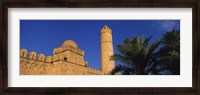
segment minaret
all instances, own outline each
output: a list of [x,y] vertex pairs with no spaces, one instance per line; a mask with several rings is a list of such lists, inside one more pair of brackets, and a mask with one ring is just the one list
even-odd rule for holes
[[115,67],[114,60],[110,60],[110,55],[111,57],[114,53],[113,48],[112,35],[112,31],[109,27],[105,25],[103,28],[102,30],[101,28],[101,69],[104,74],[106,74],[110,73],[110,70],[111,72],[114,67]]

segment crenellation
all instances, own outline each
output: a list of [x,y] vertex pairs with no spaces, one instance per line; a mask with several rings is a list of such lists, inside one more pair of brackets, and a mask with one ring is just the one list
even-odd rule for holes
[[25,49],[21,49],[20,52],[20,57],[25,57],[26,58],[28,54],[28,51]]
[[46,61],[47,63],[51,63],[53,58],[52,56],[46,56]]
[[91,74],[95,74],[99,75],[103,74],[102,71],[96,69],[90,68],[88,67],[87,69],[89,70],[87,72]]
[[29,53],[29,57],[27,58],[32,59],[36,60],[37,58],[37,53],[33,51]]
[[41,61],[45,61],[45,55],[43,54],[38,54],[38,60]]

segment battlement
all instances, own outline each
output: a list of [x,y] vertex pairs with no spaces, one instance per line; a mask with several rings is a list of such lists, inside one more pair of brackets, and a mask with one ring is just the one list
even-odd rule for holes
[[53,58],[52,56],[48,56],[46,58],[44,54],[38,54],[37,56],[37,53],[33,51],[32,50],[29,54],[28,51],[25,49],[21,49],[20,52],[20,57],[22,58],[26,58],[27,59],[39,61],[46,62],[52,62]]
[[103,74],[102,71],[96,69],[90,68],[88,66],[88,73],[91,74],[95,74],[102,75]]
[[[46,58],[44,54],[38,54],[37,56],[37,53],[33,51],[29,52],[25,49],[21,49],[20,52],[20,70],[21,74],[32,74],[30,75],[38,74],[47,75],[64,74],[73,74],[71,75],[78,73],[76,74],[91,75],[101,75],[103,74],[102,71],[95,69],[87,67],[87,61],[85,61],[85,66],[77,63],[77,64],[72,62],[61,59],[60,61],[56,61],[60,59],[58,56],[46,56]],[[54,51],[55,53],[55,50],[60,51],[62,51],[62,48],[58,48],[54,49]],[[56,64],[58,63],[62,62],[61,63],[63,64]],[[60,67],[61,66],[63,67]]]
[[101,29],[101,34],[100,32],[101,36],[103,33],[111,33],[112,35],[112,30],[106,25]]
[[[60,57],[55,55],[53,56],[46,56],[46,58],[44,54],[37,54],[37,53],[33,51],[29,52],[25,49],[21,49],[20,52],[20,74],[25,75],[39,75],[49,75],[66,74],[72,75],[75,74],[81,74],[85,75],[92,74],[96,74],[100,75],[101,73],[102,72],[95,69],[90,68],[88,69],[87,65],[87,61],[85,61],[85,65],[80,64],[81,61],[78,61],[78,63],[73,62],[70,60],[61,59]],[[58,48],[58,50],[60,49],[62,48]]]

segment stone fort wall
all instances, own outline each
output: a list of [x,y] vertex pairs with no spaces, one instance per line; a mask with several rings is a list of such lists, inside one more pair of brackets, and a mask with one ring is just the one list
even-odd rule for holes
[[70,40],[68,40],[64,42],[61,47],[57,48],[55,48],[53,52],[53,56],[46,56],[46,58],[44,54],[37,54],[36,52],[32,52],[28,53],[29,52],[25,49],[21,49],[20,52],[20,75],[101,75],[103,74],[102,71],[91,68],[88,67],[87,63],[84,59],[84,51],[79,49],[77,45],[74,41]]

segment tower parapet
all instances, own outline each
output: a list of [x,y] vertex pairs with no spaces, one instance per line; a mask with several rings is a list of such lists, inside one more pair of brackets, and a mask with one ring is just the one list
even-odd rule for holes
[[84,59],[84,51],[78,48],[78,46],[74,41],[70,40],[66,40],[61,46],[62,47],[56,48],[54,49],[53,53],[54,59],[57,59],[54,61],[59,60],[67,61],[69,62],[78,64],[83,66],[87,66],[87,63]]
[[64,42],[61,47],[57,48],[54,49],[53,54],[61,53],[62,52],[67,51],[71,51],[78,54],[82,56],[84,56],[84,51],[78,48],[77,44],[73,41],[69,40],[68,40]]

